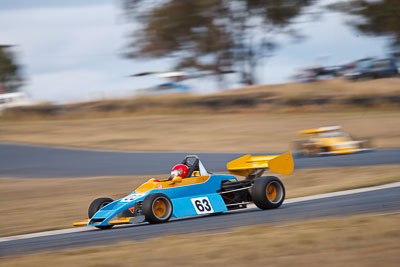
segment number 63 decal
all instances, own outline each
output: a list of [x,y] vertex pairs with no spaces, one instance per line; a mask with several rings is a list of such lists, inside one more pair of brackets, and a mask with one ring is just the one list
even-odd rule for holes
[[195,209],[197,214],[203,214],[210,213],[214,212],[211,204],[208,198],[209,197],[198,197],[200,198],[195,198],[191,199],[191,201]]

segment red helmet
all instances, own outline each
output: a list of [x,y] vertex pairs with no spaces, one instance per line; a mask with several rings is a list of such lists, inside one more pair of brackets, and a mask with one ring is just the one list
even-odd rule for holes
[[171,178],[173,178],[179,176],[182,178],[184,178],[188,175],[189,171],[189,168],[184,164],[178,164],[174,166],[171,171]]

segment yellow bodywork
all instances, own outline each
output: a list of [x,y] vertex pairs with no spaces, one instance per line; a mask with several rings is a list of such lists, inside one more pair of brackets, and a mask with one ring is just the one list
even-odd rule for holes
[[73,226],[85,226],[89,223],[90,219],[86,219],[82,221],[80,221],[73,223]]
[[288,175],[293,172],[294,166],[293,158],[290,152],[289,152],[279,155],[253,156],[249,154],[234,160],[227,163],[227,168],[230,173],[235,175],[246,176],[250,174],[254,171],[260,169],[268,169],[272,172]]
[[176,177],[172,180],[163,180],[159,181],[153,178],[148,181],[140,186],[140,187],[136,189],[136,193],[145,193],[153,189],[170,188],[181,186],[191,185],[195,184],[202,183],[208,180],[210,176],[193,176],[186,178],[182,179],[181,177]]
[[326,137],[312,138],[311,140],[317,145],[321,147],[325,147],[329,149],[329,152],[333,152],[337,154],[344,154],[357,152],[357,149],[361,149],[360,144],[355,141],[351,140],[348,136],[344,136],[342,137]]
[[130,219],[134,218],[132,217],[122,217],[116,220],[113,220],[109,221],[109,224],[112,225],[122,224],[126,224],[130,223]]
[[[116,220],[109,221],[109,224],[112,225],[122,224],[126,224],[130,223],[130,219],[134,218],[132,217],[122,217]],[[73,223],[73,226],[87,226],[90,220],[91,219],[86,219],[82,221],[80,221]]]

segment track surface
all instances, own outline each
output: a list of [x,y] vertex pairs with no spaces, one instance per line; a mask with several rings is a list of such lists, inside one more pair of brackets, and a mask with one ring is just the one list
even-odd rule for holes
[[[81,177],[97,176],[162,174],[169,173],[172,166],[180,162],[185,155],[194,153],[162,152],[125,152],[61,148],[57,148],[41,146],[0,143],[0,177],[36,178]],[[295,158],[295,169],[334,167],[378,165],[381,164],[400,164],[400,149],[386,149],[363,153],[335,156],[331,156],[304,158]],[[244,154],[245,153],[196,153],[201,159],[207,169],[212,172],[217,172],[226,171],[226,163]]]
[[278,209],[265,211],[254,208],[235,212],[230,212],[214,216],[208,216],[186,219],[176,220],[163,224],[154,225],[144,224],[133,226],[120,227],[107,230],[91,230],[83,232],[65,234],[10,241],[0,242],[0,257],[53,250],[58,250],[98,245],[105,245],[123,241],[136,241],[164,235],[179,234],[196,233],[200,232],[207,233],[226,231],[234,227],[266,223],[271,223],[278,224],[290,221],[320,218],[331,217],[338,217],[347,215],[390,212],[396,212],[400,211],[400,187],[385,189],[336,197],[285,204]]

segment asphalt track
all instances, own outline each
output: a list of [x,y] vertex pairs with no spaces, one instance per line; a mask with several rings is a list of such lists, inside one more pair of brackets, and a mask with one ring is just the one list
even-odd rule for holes
[[[284,222],[329,217],[338,217],[357,214],[364,214],[394,212],[400,212],[400,186],[396,187],[348,195],[295,202],[286,202],[280,209],[263,211],[256,208],[252,208],[238,212],[230,212],[215,216],[207,216],[175,220],[165,224],[155,225],[144,224],[132,226],[123,226],[104,231],[90,229],[86,231],[46,236],[0,242],[0,257],[45,251],[111,244],[122,241],[137,241],[159,236],[172,234],[209,233],[228,231],[235,227],[265,223],[279,224]],[[196,153],[142,152],[124,152],[59,148],[41,146],[0,143],[0,177],[34,178],[39,177],[78,177],[124,175],[139,175],[168,173],[172,165],[180,162],[185,155]],[[295,158],[296,169],[329,167],[362,166],[384,164],[400,164],[400,149],[388,149],[349,155],[305,158]],[[227,162],[245,153],[198,153],[207,169],[214,172],[225,171]]]
[[151,225],[147,224],[123,226],[107,230],[90,230],[81,232],[64,234],[0,242],[0,257],[32,253],[67,249],[99,245],[108,245],[123,241],[137,241],[165,235],[199,233],[212,233],[228,231],[235,227],[259,224],[281,224],[285,222],[332,217],[340,217],[349,215],[383,213],[400,212],[400,184],[396,183],[395,187],[359,193],[288,203],[284,203],[279,209],[271,210],[261,210],[254,208],[241,211],[229,212],[219,215],[205,216],[194,218],[174,220],[164,224]]
[[[208,170],[212,172],[221,172],[226,171],[226,163],[246,153],[231,153],[157,152],[126,152],[95,150],[76,149],[5,143],[0,143],[0,177],[17,178],[48,178],[71,177],[112,176],[164,174],[169,172],[172,166],[180,162],[185,155],[192,154],[198,155]],[[333,167],[360,166],[387,164],[400,164],[400,149],[385,149],[355,154],[302,158],[295,157],[295,169]]]

